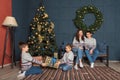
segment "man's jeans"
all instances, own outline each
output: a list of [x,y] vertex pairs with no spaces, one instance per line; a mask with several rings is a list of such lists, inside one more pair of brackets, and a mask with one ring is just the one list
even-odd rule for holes
[[96,49],[95,48],[92,54],[88,53],[91,51],[89,50],[85,50],[85,53],[90,63],[96,62],[95,61],[99,54],[99,51]]

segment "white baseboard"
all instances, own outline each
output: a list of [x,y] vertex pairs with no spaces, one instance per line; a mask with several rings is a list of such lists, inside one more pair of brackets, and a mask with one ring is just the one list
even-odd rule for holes
[[[4,64],[3,67],[9,66],[12,64],[10,63],[6,64]],[[18,62],[20,61],[16,61],[16,64],[20,63]],[[1,69],[2,67],[3,66],[0,66]]]
[[109,60],[109,62],[120,62],[119,60]]
[[[10,63],[8,64],[4,64],[3,67],[9,66],[12,64]],[[1,69],[2,67],[3,66],[0,66]]]
[[[109,60],[109,62],[115,62],[120,63],[120,61],[118,60]],[[3,65],[3,68],[4,67],[9,66],[12,64],[11,63],[7,64]],[[21,61],[16,61],[16,65],[17,64]],[[2,66],[0,66],[1,69],[2,67]],[[105,61],[107,60],[102,60]]]

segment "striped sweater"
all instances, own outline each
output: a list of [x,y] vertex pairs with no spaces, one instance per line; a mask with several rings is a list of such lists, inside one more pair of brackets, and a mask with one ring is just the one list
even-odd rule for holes
[[85,41],[85,49],[92,50],[90,49],[94,50],[96,47],[96,39],[94,38],[86,38]]
[[[74,37],[73,42],[73,48],[78,48],[83,49],[83,48],[85,41],[84,41],[80,38],[79,40],[81,41],[77,41],[76,38],[77,37]],[[86,37],[83,38],[86,39]]]
[[62,63],[66,63],[72,65],[73,63],[74,55],[72,51],[71,50],[68,54],[66,51],[63,57],[60,61]]
[[32,63],[41,64],[42,64],[42,61],[39,61],[35,59],[28,53],[22,52],[22,56],[21,54],[22,60],[22,64],[21,65],[22,69],[20,70],[24,71],[28,70],[32,65]]

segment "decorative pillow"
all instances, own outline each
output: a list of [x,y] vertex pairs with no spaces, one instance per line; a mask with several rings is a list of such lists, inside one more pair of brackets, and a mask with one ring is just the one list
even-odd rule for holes
[[98,49],[100,53],[106,53],[107,45],[105,42],[101,42],[97,43],[97,49]]

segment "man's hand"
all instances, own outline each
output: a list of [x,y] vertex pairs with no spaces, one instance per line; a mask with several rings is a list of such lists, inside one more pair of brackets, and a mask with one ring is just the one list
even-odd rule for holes
[[40,64],[44,67],[46,67],[48,65],[45,63]]
[[93,50],[91,48],[90,52],[91,56],[93,54]]

